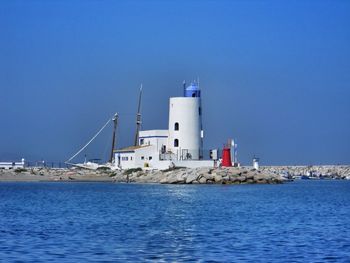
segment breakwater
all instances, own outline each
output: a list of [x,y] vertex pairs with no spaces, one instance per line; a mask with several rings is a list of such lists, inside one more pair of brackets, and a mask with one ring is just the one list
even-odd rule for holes
[[128,169],[130,170],[110,170],[109,168],[103,167],[97,170],[90,170],[74,168],[69,169],[45,168],[40,167],[11,170],[0,170],[0,181],[90,181],[134,183],[149,183],[172,184],[266,184],[281,183],[288,180],[295,179],[299,179],[302,175],[312,179],[350,179],[350,166],[346,165],[339,166],[335,165],[326,165],[324,166],[262,166],[258,171],[250,167],[208,168],[200,168],[192,169],[180,167],[162,171],[156,170]]
[[313,179],[350,179],[350,165],[312,165],[308,166],[261,166],[260,169],[263,173],[271,173],[292,179],[296,179],[302,176],[307,176]]
[[116,176],[116,181],[122,182],[125,181],[129,182],[146,183],[176,184],[256,184],[269,184],[280,183],[284,180],[280,175],[267,172],[263,172],[252,169],[229,167],[231,168],[195,168],[197,169],[179,168],[173,169],[166,171],[148,171],[134,170],[126,171],[120,176]]
[[181,184],[267,184],[280,183],[284,180],[280,175],[268,172],[263,172],[252,169],[231,167],[229,168],[199,168],[195,169],[181,168],[176,168],[163,171],[155,170],[132,169],[120,171],[121,170],[113,171],[103,167],[97,170],[73,169],[59,169],[37,168],[10,170],[0,170],[0,181],[93,181],[116,182],[139,183]]

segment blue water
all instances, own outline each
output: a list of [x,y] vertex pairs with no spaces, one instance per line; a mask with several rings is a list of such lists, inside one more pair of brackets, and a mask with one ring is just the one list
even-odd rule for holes
[[280,185],[206,185],[149,185],[94,183],[0,183],[0,262],[22,261],[31,262],[79,262],[96,261],[113,262],[168,261],[268,262],[350,262],[350,181],[302,181]]

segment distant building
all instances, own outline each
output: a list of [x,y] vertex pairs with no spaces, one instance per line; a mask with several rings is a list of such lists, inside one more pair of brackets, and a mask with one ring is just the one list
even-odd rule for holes
[[133,146],[118,150],[115,150],[115,164],[122,169],[139,168],[162,169],[166,169],[173,166],[192,167],[190,168],[201,167],[212,167],[215,161],[209,160],[203,160],[203,138],[204,133],[202,127],[201,91],[197,83],[193,83],[189,86],[184,88],[184,96],[171,98],[169,102],[169,122],[168,130],[147,130],[139,132],[139,139],[138,146]]
[[257,170],[259,170],[259,158],[255,157],[253,159],[253,168]]
[[12,169],[23,168],[25,167],[25,160],[26,159],[22,158],[21,162],[0,162],[0,169],[10,169],[8,170]]

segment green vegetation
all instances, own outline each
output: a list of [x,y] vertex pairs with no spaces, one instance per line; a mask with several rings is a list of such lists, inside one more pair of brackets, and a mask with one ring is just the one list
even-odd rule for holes
[[128,169],[124,171],[124,175],[129,175],[133,173],[133,172],[137,172],[142,171],[142,168],[130,168],[132,169]]
[[23,168],[16,168],[15,171],[16,173],[27,172],[27,169]]
[[113,172],[109,174],[109,177],[112,177],[116,176],[116,172]]
[[185,167],[180,166],[176,167],[177,166],[166,169],[161,171],[164,172],[168,172],[172,171],[187,168]]
[[110,168],[105,166],[100,166],[102,167],[98,167],[97,170],[98,171],[110,171],[111,169]]

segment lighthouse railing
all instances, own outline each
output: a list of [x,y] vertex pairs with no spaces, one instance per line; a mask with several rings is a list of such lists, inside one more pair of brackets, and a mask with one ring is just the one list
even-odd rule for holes
[[210,150],[208,149],[201,150],[195,149],[192,150],[188,149],[178,149],[174,152],[165,152],[159,151],[159,160],[172,160],[183,161],[202,160],[210,160]]

